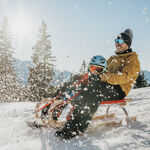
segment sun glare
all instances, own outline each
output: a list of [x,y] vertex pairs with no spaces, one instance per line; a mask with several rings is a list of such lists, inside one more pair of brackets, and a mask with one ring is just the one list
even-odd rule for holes
[[22,16],[17,17],[16,15],[14,18],[11,18],[11,26],[10,24],[11,28],[11,32],[16,36],[22,37],[25,36],[29,35],[31,31],[32,26],[31,23],[30,19],[28,17],[24,16],[20,15]]

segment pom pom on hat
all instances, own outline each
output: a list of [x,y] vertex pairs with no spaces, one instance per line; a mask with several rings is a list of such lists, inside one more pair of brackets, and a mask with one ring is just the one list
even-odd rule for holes
[[130,48],[132,41],[133,37],[133,33],[131,29],[126,29],[125,31],[119,34],[117,38],[119,39],[123,39],[128,46]]

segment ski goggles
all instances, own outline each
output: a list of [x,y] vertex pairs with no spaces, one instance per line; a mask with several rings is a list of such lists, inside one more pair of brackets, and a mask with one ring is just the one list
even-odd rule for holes
[[122,39],[115,39],[115,43],[122,44],[126,42]]
[[100,66],[94,65],[90,65],[89,68],[92,73],[95,71],[97,71],[99,73],[103,72],[103,70],[104,68]]

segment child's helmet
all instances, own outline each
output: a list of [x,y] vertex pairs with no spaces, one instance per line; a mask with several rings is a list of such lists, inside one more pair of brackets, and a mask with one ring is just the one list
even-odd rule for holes
[[89,64],[89,70],[92,72],[96,70],[96,71],[101,72],[105,71],[107,67],[107,63],[106,59],[102,56],[100,55],[96,55],[95,57],[94,55]]

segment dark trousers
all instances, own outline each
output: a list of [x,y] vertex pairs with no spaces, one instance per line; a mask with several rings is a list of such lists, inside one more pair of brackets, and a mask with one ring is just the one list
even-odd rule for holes
[[74,100],[74,103],[75,109],[72,115],[72,117],[64,126],[62,130],[64,130],[64,132],[77,132],[79,131],[84,132],[88,126],[89,122],[90,121],[97,110],[101,101],[112,100],[117,100],[122,99],[125,97],[125,93],[124,93],[119,85],[112,85],[105,82],[102,82],[98,80],[99,81],[91,81],[91,82],[88,86],[84,88],[82,94],[81,92],[80,98],[78,98],[77,96],[77,100]]

